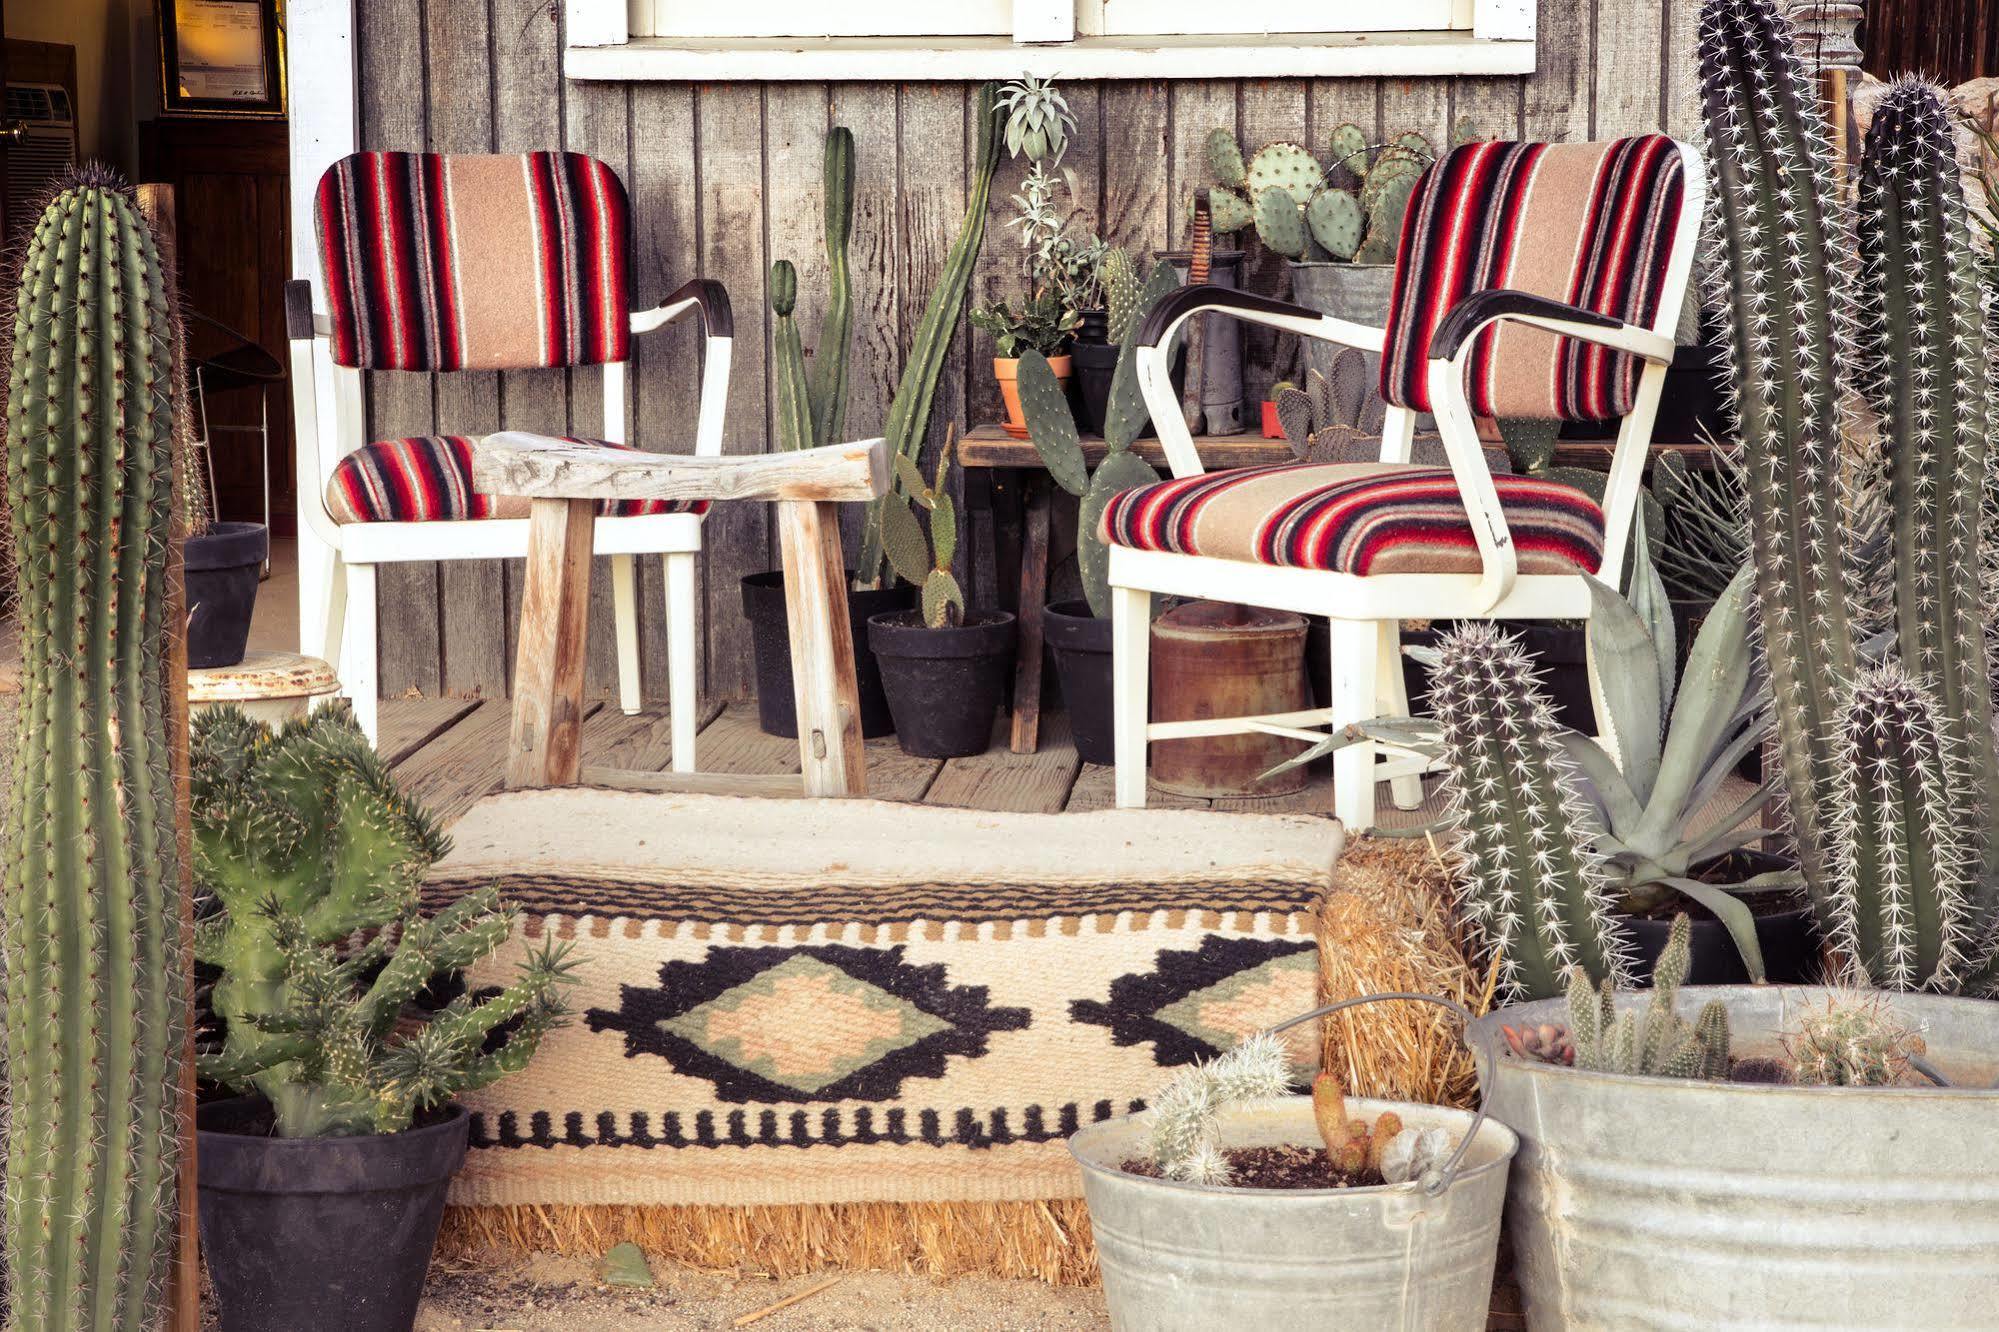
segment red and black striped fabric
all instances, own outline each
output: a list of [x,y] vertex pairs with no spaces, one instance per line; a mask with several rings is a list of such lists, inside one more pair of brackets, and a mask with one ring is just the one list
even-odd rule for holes
[[[1482,562],[1456,481],[1449,469],[1402,464],[1305,464],[1235,469],[1138,487],[1113,496],[1103,515],[1099,534],[1107,543],[1138,549],[1358,575],[1480,573]],[[1581,490],[1532,477],[1504,474],[1494,477],[1522,574],[1595,574],[1602,561],[1605,520],[1599,505]]]
[[[335,467],[326,488],[326,506],[335,523],[447,521],[527,517],[530,501],[518,496],[492,496],[476,492],[472,478],[473,439],[462,436],[428,436],[379,441],[350,452]],[[607,500],[598,502],[599,516],[622,517],[670,513],[704,513],[708,501]],[[591,440],[576,440],[602,447],[625,448],[630,446]]]
[[[1513,289],[1555,299],[1632,324],[1649,326],[1657,316],[1684,197],[1684,164],[1677,143],[1663,135],[1587,144],[1481,143],[1462,145],[1443,158],[1420,179],[1405,217],[1381,370],[1381,392],[1390,403],[1430,411],[1427,359],[1435,326],[1467,295],[1489,289]],[[1550,420],[1602,420],[1630,411],[1642,362],[1636,357],[1511,323],[1500,323],[1478,336],[1467,365],[1467,388],[1475,415]]]
[[333,359],[339,365],[382,370],[443,371],[588,365],[625,360],[629,341],[629,207],[623,186],[608,165],[569,151],[487,156],[364,151],[337,161],[320,180],[314,209],[329,302]]

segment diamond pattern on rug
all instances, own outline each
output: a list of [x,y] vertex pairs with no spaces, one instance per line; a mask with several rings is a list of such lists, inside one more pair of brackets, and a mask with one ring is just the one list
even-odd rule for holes
[[905,945],[881,949],[823,945],[808,947],[715,947],[700,961],[673,961],[661,966],[659,987],[622,986],[618,1010],[591,1009],[586,1016],[590,1031],[622,1030],[627,1058],[662,1057],[677,1072],[712,1081],[719,1100],[796,1102],[895,1099],[907,1078],[943,1078],[949,1057],[982,1058],[990,1033],[1026,1028],[1027,1009],[989,1007],[986,986],[949,986],[944,965],[914,966],[904,961]]
[[1316,942],[1208,935],[1196,950],[1160,950],[1152,970],[1124,975],[1111,981],[1108,1003],[1084,998],[1070,1002],[1070,1014],[1073,1021],[1108,1027],[1116,1046],[1151,1043],[1156,1064],[1170,1067],[1214,1057],[1245,1035],[1297,1015],[1300,978],[1309,986],[1317,976]]

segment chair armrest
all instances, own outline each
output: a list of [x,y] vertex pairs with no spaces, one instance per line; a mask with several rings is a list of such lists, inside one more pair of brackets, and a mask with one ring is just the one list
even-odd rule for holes
[[1383,350],[1385,330],[1340,319],[1309,308],[1252,293],[1208,285],[1184,287],[1161,298],[1142,319],[1136,340],[1139,349],[1152,349],[1166,344],[1182,322],[1196,313],[1214,312],[1245,321],[1283,329],[1303,336],[1342,343],[1368,352]]
[[680,454],[658,454],[586,444],[525,432],[502,432],[477,441],[473,454],[473,484],[482,493],[546,499],[841,501],[871,501],[887,492],[890,478],[888,451],[882,438],[789,452],[720,457]]
[[732,308],[726,291],[720,282],[711,279],[697,278],[686,283],[654,308],[633,313],[631,317],[631,332],[640,334],[654,330],[691,312],[698,312],[702,321],[704,335],[709,338],[733,338]]
[[1675,349],[1673,340],[1648,329],[1557,300],[1512,289],[1487,289],[1464,297],[1438,322],[1432,333],[1428,356],[1431,361],[1454,360],[1475,337],[1492,323],[1508,320],[1639,356],[1649,361],[1670,365]]

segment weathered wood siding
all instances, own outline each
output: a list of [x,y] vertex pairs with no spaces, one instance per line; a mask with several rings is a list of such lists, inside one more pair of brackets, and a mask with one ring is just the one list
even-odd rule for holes
[[[820,157],[825,129],[843,123],[856,134],[855,319],[850,430],[856,437],[879,429],[912,331],[963,213],[972,91],[966,84],[575,84],[560,77],[559,7],[542,0],[370,0],[358,6],[364,147],[504,152],[560,144],[604,158],[624,177],[635,203],[635,299],[649,304],[697,272],[726,283],[738,324],[726,449],[759,452],[771,434],[765,265],[786,256],[800,267],[800,323],[811,341],[823,306]],[[1662,128],[1684,137],[1698,133],[1691,51],[1697,0],[1541,0],[1539,70],[1531,78],[1236,80],[1069,85],[1080,126],[1068,161],[1083,182],[1082,213],[1111,240],[1144,251],[1181,242],[1186,193],[1205,178],[1200,141],[1216,124],[1236,127],[1247,144],[1300,135],[1316,145],[1343,119],[1385,133],[1413,127],[1440,139],[1461,115],[1491,136],[1584,139]],[[383,691],[499,695],[509,677],[520,591],[519,565],[465,562],[383,568]],[[370,414],[374,434],[483,433],[503,426],[590,434],[602,408],[597,376],[594,372],[374,376]],[[762,506],[729,504],[709,517],[703,568],[704,693],[719,698],[747,695],[753,675],[736,583],[741,574],[774,566],[774,534]],[[690,333],[675,328],[640,341],[631,382],[633,439],[646,448],[689,448],[696,361]],[[997,415],[988,339],[967,329],[952,346],[933,430]],[[973,297],[1005,293],[1017,269],[1018,245],[1003,224],[1021,165],[1003,163]],[[665,663],[658,564],[646,561],[641,602],[647,695],[663,696]],[[600,572],[592,599],[592,683],[613,678],[608,597]],[[1286,349],[1259,333],[1250,339],[1250,392],[1279,378]],[[1249,285],[1270,291],[1284,280],[1280,264],[1255,267]]]

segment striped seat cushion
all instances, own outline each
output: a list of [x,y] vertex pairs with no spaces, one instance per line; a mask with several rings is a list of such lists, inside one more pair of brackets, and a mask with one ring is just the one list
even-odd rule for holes
[[365,151],[342,158],[322,175],[315,198],[315,218],[326,280],[333,360],[341,366],[386,370],[439,371],[542,368],[618,362],[627,359],[629,208],[623,185],[608,165],[579,153],[545,151],[501,156]]
[[[1111,544],[1141,549],[1357,575],[1479,573],[1482,561],[1454,477],[1448,469],[1402,464],[1304,464],[1238,469],[1137,487],[1114,496],[1104,514],[1099,534]],[[1595,573],[1602,559],[1605,519],[1598,504],[1579,489],[1523,475],[1494,476],[1523,574]]]
[[[1382,394],[1390,403],[1432,411],[1426,371],[1432,335],[1439,322],[1466,296],[1488,289],[1514,289],[1557,300],[1645,327],[1658,317],[1684,195],[1684,164],[1675,141],[1651,134],[1601,144],[1475,143],[1452,150],[1420,179],[1406,213],[1381,365]],[[1631,408],[1642,363],[1636,357],[1505,321],[1479,335],[1467,365],[1467,387],[1473,413],[1501,418],[1600,420],[1625,415]]]
[[[348,453],[336,466],[326,488],[327,509],[336,523],[447,521],[527,517],[530,500],[517,496],[493,496],[475,492],[472,482],[472,438],[461,436],[427,436],[374,442]],[[599,516],[625,517],[670,513],[704,513],[708,501],[606,500],[598,503]],[[613,449],[630,447],[603,441],[576,440]]]

